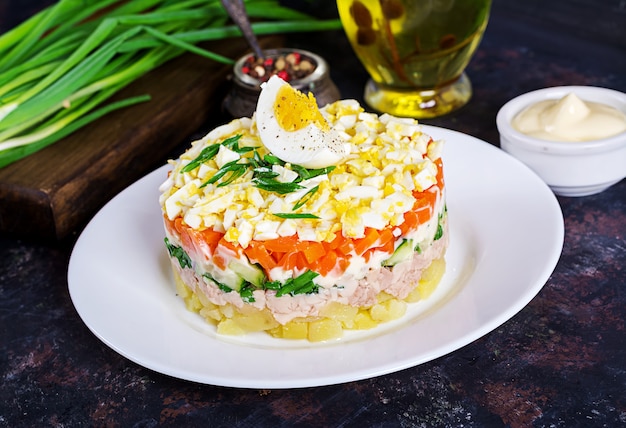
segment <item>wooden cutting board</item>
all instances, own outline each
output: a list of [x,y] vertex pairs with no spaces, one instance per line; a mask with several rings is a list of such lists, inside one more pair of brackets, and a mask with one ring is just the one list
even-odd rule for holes
[[[221,103],[230,86],[228,76],[232,68],[192,54],[186,54],[169,62],[140,79],[116,95],[116,99],[145,94],[152,96],[150,101],[111,113],[60,141],[36,153],[0,170],[0,234],[39,240],[60,240],[77,233],[104,204],[127,186],[165,162],[168,155],[200,127],[221,115]],[[249,50],[243,40],[231,39],[205,47],[235,60]],[[264,48],[281,46],[281,38],[268,36],[260,41]]]

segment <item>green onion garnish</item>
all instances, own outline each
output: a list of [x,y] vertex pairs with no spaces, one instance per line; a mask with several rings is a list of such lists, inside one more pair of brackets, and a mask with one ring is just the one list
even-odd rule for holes
[[286,294],[294,295],[299,294],[311,293],[317,291],[318,287],[313,281],[320,274],[309,270],[297,277],[288,279],[284,284],[280,284],[276,287],[271,285],[271,283],[266,283],[266,288],[277,289],[276,298]]
[[313,214],[307,213],[274,213],[272,214],[280,218],[287,219],[319,219],[319,217]]
[[294,211],[298,209],[304,205],[310,199],[314,193],[316,193],[319,188],[319,186],[314,186],[314,187],[308,190],[298,201],[291,210],[295,210]]
[[201,152],[199,156],[192,160],[191,162],[181,169],[181,172],[189,172],[193,170],[199,166],[203,163],[213,158],[218,153],[220,144],[214,144],[204,148]]
[[297,183],[293,182],[288,182],[286,183],[280,182],[274,179],[270,179],[261,177],[254,177],[253,180],[255,186],[259,188],[267,191],[274,192],[281,194],[291,193],[302,188],[302,186]]

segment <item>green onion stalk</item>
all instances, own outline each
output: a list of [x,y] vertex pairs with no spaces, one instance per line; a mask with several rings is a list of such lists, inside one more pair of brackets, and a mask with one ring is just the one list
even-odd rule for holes
[[[0,169],[53,143],[112,111],[150,100],[149,95],[141,95],[114,102],[106,101],[130,83],[166,62],[186,52],[190,52],[224,64],[233,64],[234,60],[202,48],[199,43],[241,36],[239,28],[231,22],[220,0],[61,0],[0,36]],[[279,4],[279,0],[245,0],[246,9],[253,22],[253,31],[258,35],[339,29],[341,25],[338,19],[319,20]]]

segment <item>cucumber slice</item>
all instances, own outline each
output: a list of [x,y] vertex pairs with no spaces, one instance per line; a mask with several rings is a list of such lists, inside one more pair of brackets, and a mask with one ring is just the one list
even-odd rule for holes
[[412,255],[414,251],[413,248],[413,241],[410,239],[404,239],[402,243],[397,247],[391,257],[386,260],[381,264],[384,266],[393,266],[401,262],[409,259]]
[[224,291],[229,291],[229,289],[235,291],[239,292],[245,283],[244,279],[233,271],[229,270],[214,277],[208,274],[204,275],[207,280],[210,281]]
[[[256,265],[251,264],[237,260],[234,260],[229,263],[228,267],[234,272],[243,280],[248,282],[252,284],[257,288],[261,288],[266,279],[264,271]],[[240,286],[237,290],[242,286]]]

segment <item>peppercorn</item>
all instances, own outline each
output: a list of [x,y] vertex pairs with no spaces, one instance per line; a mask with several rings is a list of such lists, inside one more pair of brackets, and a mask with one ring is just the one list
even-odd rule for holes
[[289,82],[290,81],[304,78],[313,72],[317,66],[314,60],[297,52],[293,52],[273,58],[269,56],[263,60],[257,58],[253,55],[248,56],[241,68],[242,73],[264,82],[268,80],[271,76],[276,74],[282,79]]

